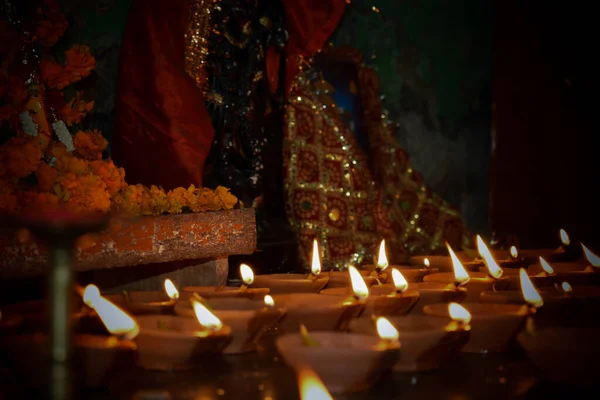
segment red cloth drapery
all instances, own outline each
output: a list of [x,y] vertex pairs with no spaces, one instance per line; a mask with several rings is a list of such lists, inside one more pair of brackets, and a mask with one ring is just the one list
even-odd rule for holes
[[289,40],[286,49],[286,92],[287,94],[298,71],[298,58],[314,56],[323,47],[338,25],[345,11],[346,0],[284,0],[286,24],[289,35]]
[[112,146],[112,156],[116,164],[125,168],[128,183],[136,183],[161,185],[165,189],[194,184],[201,187],[203,169],[213,138],[214,132],[202,93],[185,70],[185,33],[188,23],[190,5],[188,1],[134,0],[130,12],[122,43],[116,98],[116,123]]

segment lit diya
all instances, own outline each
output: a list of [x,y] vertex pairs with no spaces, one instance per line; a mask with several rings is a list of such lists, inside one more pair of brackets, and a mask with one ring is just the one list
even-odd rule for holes
[[454,284],[448,284],[437,282],[418,282],[418,283],[409,283],[410,288],[419,292],[420,296],[418,302],[410,312],[411,315],[416,314],[423,314],[422,308],[430,304],[443,303],[449,303],[453,302],[460,303],[466,299],[467,295],[466,291],[459,288]]
[[[105,386],[118,371],[133,366],[136,346],[132,340],[140,331],[134,319],[109,301],[100,296],[98,288],[90,284],[83,293],[85,303],[91,307],[104,325],[107,331],[107,335],[93,334],[74,334],[73,339],[73,361],[76,382],[79,386],[88,388]],[[46,361],[48,357],[48,335],[40,333],[2,337],[1,343],[2,349],[17,370],[34,386],[40,387],[46,384]]]
[[[375,265],[367,265],[359,271],[368,286],[379,285],[386,283],[388,280],[389,275],[387,271],[389,265],[385,251],[385,241],[382,240],[380,247],[378,260]],[[328,271],[329,281],[326,288],[346,288],[350,286],[350,277],[347,271],[337,271],[332,270]],[[314,242],[314,246],[318,246],[316,240]],[[313,263],[314,261],[314,253],[313,251]]]
[[541,373],[542,377],[549,381],[574,385],[597,385],[598,379],[597,369],[593,367],[597,362],[600,356],[600,328],[588,328],[558,327],[554,326],[540,329],[536,328],[525,330],[516,336],[519,344],[525,351],[528,357]]
[[567,262],[576,260],[580,255],[579,249],[571,243],[571,240],[568,234],[564,229],[559,229],[559,236],[561,244],[557,249],[521,249],[520,253],[525,259],[531,263],[535,263],[540,256],[550,262]]
[[[524,294],[529,305],[486,303],[462,303],[462,306],[468,310],[472,316],[471,327],[471,334],[469,340],[461,351],[468,352],[485,353],[504,350],[509,342],[521,327],[526,317],[531,315],[544,304],[542,298],[532,285],[529,287],[524,284]],[[427,315],[446,318],[450,316],[448,306],[444,304],[434,304],[424,307],[423,311]],[[523,269],[525,279],[529,282],[526,274]]]
[[309,332],[305,329],[300,333],[286,334],[276,339],[276,346],[280,354],[286,363],[296,371],[300,371],[307,366],[316,372],[330,392],[337,393],[353,392],[367,389],[374,385],[383,373],[391,369],[398,356],[400,345],[398,338],[398,331],[382,316],[377,322],[379,337],[354,333],[330,332]]
[[503,268],[505,272],[513,270],[517,270],[520,268],[526,268],[531,263],[517,251],[517,249],[514,245],[509,248],[508,252],[501,251],[497,251],[493,252],[493,255],[496,259],[499,265]]
[[354,266],[349,266],[348,270],[350,276],[351,284],[351,288],[328,288],[321,291],[321,294],[332,296],[347,296],[349,295],[365,305],[364,315],[405,315],[412,309],[419,299],[419,292],[412,290],[408,290],[409,284],[400,271],[392,267],[391,273],[394,284],[393,288],[387,285],[368,287],[363,278]]
[[[415,267],[423,267],[435,269],[440,272],[453,272],[453,265],[451,256],[449,255],[422,255],[412,256],[408,259],[410,264]],[[465,251],[460,251],[454,253],[463,264],[466,269],[470,271],[472,270],[477,271],[482,264],[481,260],[475,260],[473,256]]]
[[[541,272],[536,268],[531,267],[527,269],[527,274],[536,287],[553,286],[558,278],[554,269],[543,257],[539,257],[539,261],[541,268]],[[520,270],[510,269],[504,271],[505,275],[509,278],[510,282],[507,289],[519,290],[521,282],[520,277]]]
[[[202,297],[207,299],[212,298],[248,298],[254,300],[262,300],[264,296],[270,293],[269,288],[263,287],[255,287],[254,283],[258,277],[254,275],[252,268],[246,264],[240,264],[239,270],[243,283],[241,287],[229,286],[192,286],[184,287],[183,291],[187,293],[196,293]],[[248,287],[252,285],[252,288]]]
[[192,304],[197,319],[177,316],[163,315],[146,315],[136,318],[140,327],[140,332],[136,340],[138,347],[138,355],[137,362],[142,368],[153,370],[178,370],[191,368],[194,362],[203,359],[207,356],[221,353],[232,340],[231,328],[224,324],[203,304],[193,296],[189,300]]
[[[589,285],[600,284],[600,258],[585,245],[581,244],[585,258],[584,263],[552,263],[551,266],[556,282],[567,281],[573,285]],[[543,259],[540,259],[540,263],[529,268],[537,272],[541,267],[545,272],[549,265],[547,262],[543,262]]]
[[[280,320],[285,316],[285,310],[275,306],[273,298],[269,295],[265,295],[264,301],[257,301],[241,298],[215,298],[207,300],[208,305],[212,313],[225,324],[230,327],[233,338],[231,342],[224,351],[225,354],[238,354],[256,351],[256,345],[265,330]],[[175,307],[177,315],[195,318],[196,316],[195,311],[190,302],[182,302]],[[199,301],[203,300],[198,298]]]
[[305,367],[298,372],[298,383],[300,395],[300,400],[333,400],[333,398],[326,388],[321,379],[317,376],[315,372],[309,368]]
[[104,297],[123,308],[134,315],[153,314],[172,314],[176,303],[180,296],[179,292],[171,280],[167,278],[164,282],[164,291],[125,291],[115,294],[105,294]]
[[[486,264],[488,272],[467,272],[462,263],[458,258],[450,246],[446,243],[450,255],[453,263],[454,273],[442,272],[428,275],[424,277],[424,282],[437,282],[447,284],[453,284],[459,289],[466,291],[466,301],[474,302],[479,300],[479,294],[484,291],[491,290],[505,290],[508,286],[509,282],[509,278],[502,276],[503,271],[494,260],[489,252],[483,251],[481,252]],[[487,249],[484,245],[480,250]]]
[[[469,339],[470,326],[469,324],[471,317],[468,311],[456,303],[452,303],[448,305],[450,317],[454,320],[449,323],[441,318],[424,316],[389,317],[389,321],[399,333],[399,338],[402,344],[401,354],[393,367],[393,371],[406,372],[426,371],[436,369],[454,358]],[[369,317],[362,317],[351,321],[349,328],[351,332],[377,336],[376,319]]]
[[304,274],[276,274],[256,275],[253,283],[250,287],[254,288],[269,288],[271,294],[304,293],[317,293],[327,285],[329,278],[326,274],[321,274],[321,265],[317,242],[313,241],[313,249],[311,271],[308,275]]
[[[423,264],[415,266],[411,265],[392,265],[391,268],[394,268],[400,271],[408,282],[422,282],[424,276],[433,273],[439,272],[438,268],[431,267],[429,260],[425,257]],[[385,248],[385,241],[382,239],[379,250],[377,261],[375,265],[365,265],[366,271],[370,271],[370,276],[375,276],[380,283],[391,283],[391,278],[388,260]],[[365,270],[361,270],[361,275],[365,276]]]

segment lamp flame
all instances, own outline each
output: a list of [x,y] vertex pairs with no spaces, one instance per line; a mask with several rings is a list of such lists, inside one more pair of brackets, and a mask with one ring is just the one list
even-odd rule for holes
[[527,303],[531,304],[533,307],[538,308],[542,306],[543,302],[542,298],[534,286],[525,269],[520,267],[520,276],[521,288],[523,297]]
[[461,322],[467,324],[470,322],[472,317],[470,312],[466,308],[459,304],[455,302],[451,302],[448,306],[448,311],[451,318],[455,321]]
[[424,264],[426,268],[429,268],[431,264],[428,258],[425,258],[424,260]]
[[555,271],[554,270],[543,257],[540,256],[539,258],[539,262],[540,262],[542,268],[546,274],[550,275],[554,274]]
[[518,257],[518,252],[515,246],[511,246],[510,249],[510,254],[513,259],[517,259]]
[[167,278],[164,282],[164,287],[166,292],[170,299],[174,300],[178,300],[179,296],[179,293],[175,286],[171,280]]
[[274,301],[273,297],[267,294],[264,298],[264,302],[266,306],[271,308],[272,307],[274,306]]
[[503,273],[503,271],[496,262],[493,257],[491,253],[481,237],[477,234],[477,245],[479,254],[483,258],[486,265],[488,269],[489,273],[493,278],[497,279],[501,277]]
[[252,268],[246,264],[241,263],[243,264],[240,264],[240,274],[244,283],[247,285],[251,285],[253,283],[254,279],[254,274]]
[[363,278],[355,266],[349,265],[348,270],[350,277],[351,284],[354,295],[360,299],[366,299],[369,295],[369,290]]
[[320,274],[321,272],[321,265],[319,253],[319,249],[318,244],[316,239],[314,239],[313,244],[312,262],[311,269],[311,273],[316,276]]
[[93,285],[87,285],[82,296],[85,304],[94,309],[108,331],[112,334],[130,340],[135,338],[139,332],[139,328],[134,319],[114,304],[102,296],[97,286]]
[[385,241],[383,238],[380,245],[377,266],[380,270],[381,271],[385,270],[389,265],[385,249]]
[[399,334],[398,330],[394,327],[388,319],[384,317],[378,317],[376,320],[376,327],[378,334],[381,339],[388,340],[399,340]]
[[559,233],[561,242],[563,245],[568,246],[570,243],[570,238],[566,231],[564,229],[560,229]]
[[398,292],[403,293],[407,290],[409,285],[407,281],[403,275],[398,269],[394,268],[392,270],[392,279],[395,287]]
[[189,298],[193,306],[196,317],[199,323],[204,327],[213,330],[217,331],[221,329],[223,325],[219,318],[217,317],[200,302],[193,298]]
[[461,285],[465,284],[470,280],[470,276],[448,243],[446,241],[446,245],[452,261],[454,272],[455,277],[455,281],[457,285]]
[[321,380],[312,369],[304,368],[300,370],[298,377],[298,381],[301,400],[334,400]]
[[572,293],[573,290],[571,285],[567,282],[562,282],[561,287],[564,292],[568,294],[571,293]]
[[584,252],[586,258],[591,265],[596,268],[600,268],[600,257],[594,253],[586,246],[582,243],[581,244],[582,248]]

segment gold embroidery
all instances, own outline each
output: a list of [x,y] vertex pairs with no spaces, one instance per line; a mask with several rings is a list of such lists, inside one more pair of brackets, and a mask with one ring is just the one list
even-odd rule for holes
[[190,7],[189,25],[185,37],[186,41],[185,62],[185,68],[187,73],[195,82],[205,95],[208,89],[207,84],[206,58],[209,52],[208,45],[208,40],[210,33],[211,11],[218,8],[217,4],[218,0],[192,0]]

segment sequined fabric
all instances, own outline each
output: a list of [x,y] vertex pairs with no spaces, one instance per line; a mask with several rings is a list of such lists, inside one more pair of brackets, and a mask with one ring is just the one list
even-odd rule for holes
[[190,10],[188,30],[185,35],[186,42],[185,59],[185,67],[186,71],[194,80],[199,88],[206,94],[207,88],[207,81],[206,58],[209,52],[208,44],[211,22],[211,11],[216,7],[218,0],[190,0]]
[[437,252],[442,250],[446,240],[456,249],[469,241],[458,212],[429,190],[422,181],[421,175],[410,166],[408,155],[396,142],[389,122],[379,100],[379,80],[375,71],[361,66],[362,57],[356,51],[342,49],[330,51],[329,57],[342,58],[345,62],[352,61],[358,70],[357,86],[371,150],[366,154],[359,146],[347,122],[343,119],[329,95],[333,88],[325,82],[315,68],[310,68],[299,75],[294,83],[285,115],[284,134],[285,189],[288,219],[299,232],[301,259],[308,268],[312,247],[312,240],[316,237],[322,245],[324,259],[332,263],[332,267],[343,269],[348,265],[369,262],[380,240],[385,237],[388,247],[388,256],[394,262],[401,262],[410,254],[418,252]]

